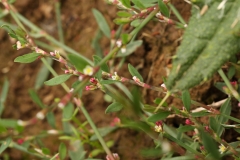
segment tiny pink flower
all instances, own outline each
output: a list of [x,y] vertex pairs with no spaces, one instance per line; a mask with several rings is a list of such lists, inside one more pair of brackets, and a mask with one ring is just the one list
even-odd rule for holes
[[19,145],[23,144],[24,143],[24,139],[18,139],[17,142]]
[[192,125],[193,123],[190,119],[186,119],[185,124],[188,125]]
[[64,73],[67,74],[69,73],[69,70],[65,70]]
[[157,121],[155,124],[155,128],[153,129],[157,132],[162,132],[163,130],[163,125],[162,121]]
[[96,85],[98,83],[97,79],[93,78],[91,78],[90,81],[91,83]]
[[206,126],[204,127],[205,131],[210,132],[210,130],[209,126]]
[[115,126],[120,125],[121,121],[118,117],[115,117],[110,124],[110,126]]

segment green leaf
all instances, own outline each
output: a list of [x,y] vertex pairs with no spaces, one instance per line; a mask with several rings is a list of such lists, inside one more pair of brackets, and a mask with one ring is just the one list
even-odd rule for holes
[[123,107],[123,105],[121,103],[117,102],[113,102],[113,103],[109,105],[105,111],[106,115],[108,113],[116,112],[120,111]]
[[199,111],[201,112],[197,112],[191,113],[192,118],[193,117],[201,117],[206,116],[212,113],[208,112],[209,111]]
[[[102,61],[102,58],[98,57],[100,56],[94,55],[93,57],[94,61],[94,65],[96,65]],[[109,68],[107,64],[105,63],[100,66],[101,70],[106,71],[104,72],[109,72]]]
[[36,59],[42,54],[38,53],[33,52],[33,53],[26,54],[18,57],[14,59],[14,62],[25,63],[30,63],[36,60]]
[[46,115],[47,120],[51,127],[56,128],[55,117],[53,112],[48,112]]
[[182,99],[184,106],[188,112],[190,111],[191,103],[191,99],[189,91],[185,90],[187,91],[183,91],[182,94]]
[[17,120],[9,119],[0,119],[0,126],[2,126],[8,128],[16,128],[17,126]]
[[210,128],[216,133],[218,129],[218,124],[220,127],[220,123],[215,119],[217,118],[211,117],[209,119]]
[[[228,98],[221,107],[220,109],[220,113],[223,114],[230,116],[231,112],[231,107],[232,109],[231,104],[231,100],[232,99]],[[219,124],[223,124],[227,122],[228,120],[229,119],[225,117],[220,115],[220,116],[217,117],[217,121]],[[216,133],[220,138],[224,130],[224,127],[222,125],[218,125],[216,131]]]
[[129,35],[127,34],[122,34],[121,36],[122,42],[124,45],[128,43],[128,41]]
[[234,66],[230,66],[228,70],[227,75],[228,79],[231,80],[235,74],[236,72],[236,70]]
[[73,64],[74,65],[76,69],[80,72],[83,72],[84,68],[88,65],[90,66],[90,64],[84,59],[79,56],[78,56],[74,54],[68,54],[68,58],[72,65]]
[[12,38],[16,38],[16,33],[10,28],[12,27],[8,27],[10,26],[4,24],[4,25],[1,26],[1,28],[4,28]]
[[66,74],[62,75],[60,75],[49,80],[43,83],[46,85],[51,86],[57,85],[63,83],[69,79],[72,75]]
[[68,103],[63,109],[63,116],[62,114],[63,118],[62,120],[64,121],[71,120],[76,113],[74,111],[74,107],[72,103]]
[[171,112],[167,111],[164,111],[160,112],[151,116],[147,119],[149,122],[157,122],[157,121],[165,119],[165,118],[171,114]]
[[117,15],[120,17],[131,17],[133,15],[131,13],[124,11],[121,11],[117,12]]
[[120,3],[121,1],[123,5],[128,8],[131,8],[130,1],[131,0],[120,0]]
[[[156,98],[154,101],[155,104],[159,105],[160,103],[163,99],[159,98]],[[167,107],[168,105],[166,101],[162,104],[163,107]],[[156,109],[156,108],[155,107],[155,109]]]
[[198,18],[199,12],[196,8],[192,8],[192,16],[189,22],[189,24],[185,31],[181,45],[178,49],[176,56],[174,56],[173,61],[172,69],[169,76],[166,84],[168,89],[173,92],[175,91],[184,90],[188,89],[211,77],[224,63],[230,59],[233,55],[238,53],[240,49],[240,38],[233,34],[235,30],[240,30],[240,23],[236,24],[234,28],[231,28],[230,24],[237,18],[237,13],[240,5],[240,1],[228,1],[225,3],[224,14],[223,18],[214,18],[221,15],[222,10],[217,10],[217,8],[221,2],[217,1],[213,1],[206,13],[199,17]]
[[195,127],[188,125],[183,126],[181,125],[177,130],[180,132],[187,132],[193,130]]
[[118,25],[125,24],[126,24],[132,21],[131,20],[128,16],[127,18],[116,18],[112,21]]
[[220,153],[219,155],[218,147],[215,141],[211,138],[209,134],[205,133],[202,129],[200,132],[201,134],[201,138],[205,149],[207,150],[211,157],[210,159],[213,159],[211,158],[218,160],[220,159]]
[[41,151],[42,149],[42,153],[44,153],[46,155],[50,155],[51,153],[49,149],[47,148],[42,148]]
[[117,57],[124,57],[129,55],[135,51],[138,47],[142,45],[142,40],[138,40],[136,41],[130,42],[130,43],[126,45],[126,52],[122,53],[121,51],[118,52]]
[[[34,86],[34,87],[37,91],[44,83],[47,79],[50,73],[50,72],[46,66],[44,65],[42,65],[42,66],[38,72]],[[51,67],[53,63],[53,59],[49,58],[46,58],[47,62]]]
[[74,140],[76,141],[72,141],[70,144],[70,148],[71,148],[69,151],[69,155],[71,159],[72,160],[86,160],[85,156],[86,152],[84,149],[83,144],[80,140]]
[[6,141],[3,142],[0,148],[0,156],[4,150],[8,148],[8,147],[12,141],[12,140],[9,136],[6,140]]
[[110,38],[111,34],[111,32],[109,26],[106,21],[104,17],[98,10],[94,9],[92,9],[92,11],[97,22],[99,27],[106,37]]
[[67,154],[67,149],[64,143],[61,143],[59,147],[59,154],[60,160],[64,160]]
[[132,0],[132,1],[136,6],[137,7],[141,10],[141,9],[145,9],[146,7],[138,0]]
[[167,6],[163,1],[164,0],[158,0],[158,4],[160,12],[165,16],[168,17],[170,17],[170,13]]
[[35,91],[32,89],[30,89],[29,92],[30,96],[35,103],[42,108],[45,108],[44,104],[42,102]]
[[134,20],[129,24],[134,27],[138,27],[141,23],[141,20],[140,19],[136,19]]
[[128,64],[128,69],[131,75],[134,76],[135,76],[140,79],[141,82],[143,82],[143,78],[142,77],[137,70],[138,69],[136,69],[130,64]]
[[103,80],[99,82],[102,84],[112,84],[120,81],[112,80]]
[[1,93],[0,98],[0,118],[2,114],[2,113],[4,109],[4,105],[7,95],[9,88],[9,83],[7,79],[5,79],[3,84]]

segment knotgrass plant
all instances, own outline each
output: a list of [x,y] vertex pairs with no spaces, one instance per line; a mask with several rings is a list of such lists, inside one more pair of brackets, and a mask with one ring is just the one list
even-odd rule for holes
[[[56,2],[55,9],[57,18],[59,41],[55,39],[18,13],[12,4],[13,1],[2,0],[1,2],[5,8],[2,16],[10,14],[19,27],[1,20],[2,28],[6,29],[10,36],[16,40],[15,49],[30,48],[32,52],[18,57],[13,61],[21,63],[30,63],[40,58],[44,65],[40,70],[34,90],[30,90],[30,95],[34,102],[42,108],[33,118],[27,121],[3,119],[0,120],[1,137],[5,137],[0,148],[0,154],[8,147],[12,147],[42,159],[64,159],[68,157],[73,160],[86,159],[97,159],[99,153],[105,152],[107,160],[120,160],[122,156],[111,152],[111,148],[115,143],[111,141],[105,142],[104,136],[120,127],[126,127],[140,130],[150,136],[157,147],[145,150],[141,153],[146,156],[164,159],[221,159],[228,155],[236,159],[240,158],[239,141],[227,143],[223,138],[224,130],[230,128],[238,132],[240,120],[231,116],[232,101],[233,97],[240,101],[237,83],[228,81],[238,72],[233,69],[235,73],[228,73],[232,77],[227,78],[221,68],[224,62],[230,58],[229,54],[233,55],[240,49],[234,44],[240,41],[236,36],[239,31],[238,16],[233,15],[239,7],[228,8],[232,6],[238,6],[239,2],[216,1],[210,2],[206,1],[186,1],[193,5],[192,17],[188,26],[175,7],[167,0],[112,0],[106,1],[120,9],[114,22],[120,25],[116,32],[111,31],[104,17],[98,10],[94,9],[92,11],[100,30],[111,42],[110,50],[107,55],[96,53],[92,61],[64,44],[64,34],[61,26],[60,11],[60,2]],[[125,58],[135,51],[142,44],[142,40],[135,40],[138,34],[151,19],[186,29],[183,43],[173,63],[173,68],[165,83],[158,87],[145,83],[141,75],[134,66],[128,63],[128,69],[133,78],[123,77],[117,73],[125,62]],[[199,20],[201,24],[208,23],[214,28],[228,23],[229,19],[233,22],[231,26],[234,35],[222,35],[224,40],[231,38],[231,44],[235,46],[231,51],[225,50],[225,55],[220,58],[224,59],[216,65],[207,64],[212,70],[203,69],[203,76],[198,77],[184,77],[185,74],[195,75],[193,68],[200,69],[192,63],[198,61],[198,56],[210,56],[208,51],[201,53],[204,47],[208,50],[208,43],[223,42],[214,38],[206,42],[203,35],[202,39],[197,36],[193,38],[191,32],[202,32],[194,30]],[[134,113],[135,119],[119,114],[121,118],[115,118],[113,127],[97,128],[81,100],[82,96],[81,92],[89,92],[99,89],[112,98],[112,102],[105,110],[106,114],[131,109]],[[189,89],[212,74],[217,69],[224,82],[215,85],[228,94],[228,98],[211,105],[202,104],[191,99]],[[43,83],[50,86],[61,85],[66,92],[65,96],[58,100],[56,99],[51,105],[45,106],[37,95],[37,91]],[[154,101],[155,105],[143,104],[138,90],[130,90],[124,86],[125,82],[158,92],[165,93],[164,99],[158,98]],[[34,140],[39,137],[53,135],[58,136],[60,141],[67,140],[69,144],[59,143],[59,149],[58,153],[51,154],[50,149],[35,144]],[[40,135],[20,137],[24,127],[34,125],[36,121],[46,119],[53,129],[44,131]],[[185,123],[177,128],[173,128],[165,123],[165,119],[173,116],[178,116],[186,119]],[[9,83],[5,80],[1,93],[0,114],[2,114],[8,91]],[[62,110],[63,130],[57,129],[53,111],[58,108]],[[209,21],[210,16],[223,8],[227,9],[222,13],[230,16],[225,19],[221,17],[215,22]],[[184,108],[168,105],[166,101],[170,96],[182,100]],[[52,67],[52,60],[58,61],[64,68],[64,74],[58,75]],[[37,40],[38,37],[43,37],[56,46],[61,47],[62,51],[54,51],[53,47]],[[77,81],[70,87],[64,83],[72,76],[78,77]],[[123,32],[121,26],[125,24],[130,24],[132,29],[129,33]],[[6,135],[7,128],[13,128],[17,136],[10,136]],[[87,121],[81,122],[76,116],[78,112],[82,112]],[[84,148],[84,143],[92,146],[94,150],[86,152]],[[198,117],[208,117],[209,123],[200,122]],[[171,20],[170,16],[172,11],[180,21]],[[46,81],[49,72],[55,77]],[[185,47],[193,40],[193,47]],[[206,35],[210,37],[215,35],[206,31]],[[118,65],[116,58],[122,58]],[[88,131],[88,125],[92,127],[92,131]],[[212,107],[215,105],[220,106],[220,109]],[[190,84],[192,78],[197,80]],[[114,71],[115,65],[119,70]],[[191,51],[185,54],[186,49]],[[214,32],[212,28],[206,28]],[[226,48],[232,47],[227,44]],[[231,119],[232,125],[228,124]]]

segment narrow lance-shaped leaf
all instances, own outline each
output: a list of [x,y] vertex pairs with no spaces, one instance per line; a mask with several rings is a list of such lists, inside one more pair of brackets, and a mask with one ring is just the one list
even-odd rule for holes
[[3,142],[0,148],[0,156],[4,150],[9,146],[12,141],[12,139],[11,138],[7,138],[6,141]]
[[147,119],[149,122],[154,122],[165,119],[167,116],[171,114],[171,112],[167,111],[162,111],[158,113],[151,116]]
[[60,160],[64,160],[67,154],[67,149],[64,143],[61,143],[59,147],[59,154]]
[[167,6],[163,1],[164,0],[158,0],[158,4],[160,11],[164,16],[169,17],[170,17],[170,13]]
[[183,91],[182,95],[182,99],[184,106],[188,112],[190,111],[191,103],[191,99],[189,91],[185,90],[187,91]]
[[0,117],[4,109],[4,105],[7,95],[9,88],[9,83],[7,79],[5,79],[4,84],[3,84],[1,93],[0,98]]
[[121,11],[117,12],[117,15],[120,17],[131,17],[133,15],[131,13],[124,11]]
[[36,60],[36,59],[42,54],[38,53],[33,52],[33,53],[26,54],[18,57],[14,59],[14,62],[25,63],[30,63]]
[[122,104],[118,102],[113,102],[115,103],[110,104],[105,111],[106,115],[108,113],[116,112],[120,111],[123,107],[123,105]]
[[29,89],[29,93],[32,99],[36,104],[42,108],[44,108],[45,107],[39,97],[35,91],[31,89],[30,91]]
[[226,1],[224,11],[224,16],[220,17],[222,10],[217,9],[221,1],[213,1],[209,6],[207,12],[200,17],[198,17],[199,11],[192,7],[192,16],[189,22],[189,24],[185,31],[181,45],[178,49],[177,53],[173,60],[173,66],[169,76],[166,84],[168,89],[172,91],[175,91],[188,89],[211,77],[230,57],[240,51],[240,36],[235,35],[235,31],[240,30],[240,23],[236,24],[237,25],[231,27],[231,24],[237,19],[237,15],[240,5],[240,1]]
[[132,1],[136,6],[137,7],[140,9],[145,9],[146,7],[140,2],[142,1],[136,0],[132,0]]
[[130,0],[120,0],[120,3],[121,1],[123,5],[128,8],[131,8]]
[[[230,116],[231,112],[231,100],[232,99],[228,98],[221,107],[220,110],[221,114],[224,114]],[[227,122],[228,120],[228,118],[224,117],[220,115],[220,116],[217,117],[217,122],[218,120],[219,124],[223,124]],[[224,130],[223,126],[219,125],[217,127],[217,132],[216,132],[219,137],[221,137],[222,134]]]
[[71,75],[63,74],[65,75],[60,75],[49,80],[43,83],[46,85],[50,86],[57,85],[63,83],[69,79],[72,75]]
[[110,28],[106,21],[104,17],[98,10],[94,9],[92,10],[95,18],[97,22],[99,27],[106,37],[110,38],[111,34]]
[[135,76],[141,80],[139,81],[143,81],[143,78],[142,77],[137,70],[138,69],[136,69],[130,64],[128,64],[128,69],[131,75],[134,76]]

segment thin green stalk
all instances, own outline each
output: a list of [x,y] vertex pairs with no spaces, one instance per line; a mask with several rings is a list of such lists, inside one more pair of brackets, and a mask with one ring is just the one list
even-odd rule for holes
[[62,26],[61,17],[60,3],[58,0],[55,4],[55,10],[57,23],[58,29],[58,33],[59,39],[61,43],[64,43],[64,39]]
[[144,19],[141,24],[137,27],[129,34],[131,38],[132,37],[134,36],[150,21],[150,20],[155,17],[156,13],[160,10],[156,9],[150,13],[147,18]]
[[85,106],[78,106],[79,110],[81,110],[89,123],[91,127],[94,131],[94,132],[96,135],[103,148],[107,154],[108,155],[110,156],[112,160],[114,160],[114,159],[111,152],[103,139],[94,123],[91,118],[87,111],[84,107]]
[[180,14],[177,10],[173,5],[169,3],[168,5],[173,12],[181,23],[183,24],[187,24],[186,23]]
[[234,97],[240,102],[240,97],[238,93],[233,87],[228,79],[224,73],[222,69],[219,69],[218,72],[221,77],[222,78],[229,89]]
[[172,92],[168,91],[163,99],[159,104],[157,107],[154,112],[156,113],[161,107],[163,104],[171,94],[171,93]]
[[197,155],[203,158],[203,157],[201,153],[195,150],[189,146],[182,142],[182,141],[175,138],[169,134],[168,133],[164,133],[164,137],[165,137],[175,142],[184,148],[188,151],[192,152],[192,153]]
[[[45,58],[41,58],[41,60],[48,69],[55,77],[59,75],[55,72],[55,71],[47,62]],[[69,87],[64,83],[61,84],[61,85],[67,93],[68,91],[69,93]]]

